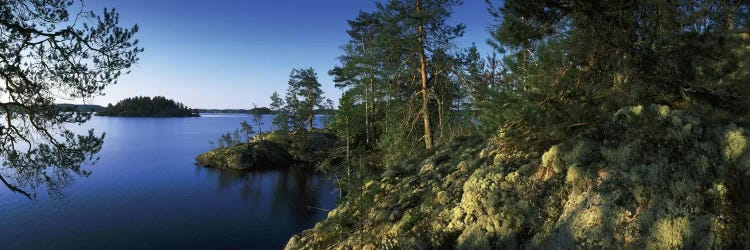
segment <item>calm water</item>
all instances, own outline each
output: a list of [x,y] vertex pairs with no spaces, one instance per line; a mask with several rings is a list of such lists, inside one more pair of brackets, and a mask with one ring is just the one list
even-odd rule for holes
[[[7,249],[216,249],[246,248],[251,249],[277,249],[282,247],[290,236],[314,225],[325,217],[327,213],[307,206],[329,209],[334,208],[337,191],[329,180],[297,169],[242,174],[194,166],[195,155],[210,149],[209,140],[216,140],[220,134],[238,128],[242,119],[251,122],[251,116],[235,115],[206,115],[200,118],[119,118],[95,117],[83,126],[106,132],[105,144],[99,155],[102,159],[94,166],[86,166],[94,173],[86,178],[77,178],[74,184],[65,190],[66,197],[61,200],[48,199],[45,188],[38,189],[38,201],[32,201],[4,189],[0,189],[0,249]],[[265,124],[270,124],[271,116],[265,116]]]

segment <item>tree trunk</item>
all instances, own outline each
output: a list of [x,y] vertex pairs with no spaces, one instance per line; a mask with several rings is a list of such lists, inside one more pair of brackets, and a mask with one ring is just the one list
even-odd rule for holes
[[[370,91],[370,113],[374,115],[375,113],[375,109],[376,101],[374,85],[375,76],[374,67],[375,61],[372,43],[372,38],[370,38],[370,81],[369,85]],[[370,131],[371,127],[368,123],[367,130],[367,143],[369,146],[370,140],[369,141],[370,136]]]
[[308,88],[308,98],[309,112],[308,123],[309,127],[309,131],[312,131],[313,129],[313,124],[314,108],[314,104],[312,98],[312,83],[309,83]]
[[418,48],[420,64],[421,84],[422,103],[421,112],[423,120],[424,132],[424,140],[426,149],[430,149],[433,147],[432,134],[430,122],[429,103],[429,98],[427,89],[428,87],[425,49],[424,32],[424,26],[421,14],[421,0],[416,0],[416,12],[418,16],[419,23],[418,28]]
[[[369,87],[366,83],[365,85],[364,92],[365,98],[364,96],[365,102],[365,119],[366,139],[366,145],[369,145],[370,132],[369,111],[369,105],[371,105],[369,102],[369,97],[368,93],[369,91]],[[362,48],[364,53],[367,53],[367,48],[365,44],[365,42],[362,43]],[[372,78],[370,78],[370,83],[372,80]]]

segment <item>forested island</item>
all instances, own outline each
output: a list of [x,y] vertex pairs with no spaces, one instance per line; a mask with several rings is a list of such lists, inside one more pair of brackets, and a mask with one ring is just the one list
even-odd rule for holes
[[102,111],[96,113],[97,116],[109,116],[132,117],[198,117],[199,113],[196,111],[187,107],[181,103],[175,101],[161,96],[152,97],[145,97],[140,96],[136,97],[127,98],[114,105],[110,104]]

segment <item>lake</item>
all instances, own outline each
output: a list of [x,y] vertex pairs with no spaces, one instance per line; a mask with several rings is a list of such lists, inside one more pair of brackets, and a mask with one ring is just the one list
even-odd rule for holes
[[[89,177],[76,178],[73,184],[64,190],[65,198],[50,200],[44,187],[37,189],[38,200],[34,201],[0,188],[0,249],[170,249],[281,249],[290,236],[313,226],[328,215],[323,209],[331,210],[334,206],[339,192],[329,179],[296,168],[274,171],[239,173],[206,168],[195,165],[195,156],[210,149],[209,140],[216,140],[220,134],[239,128],[241,120],[252,122],[252,116],[207,114],[198,118],[133,118],[95,117],[74,131],[82,131],[94,127],[96,132],[107,132],[98,164],[84,168],[93,172]],[[272,116],[263,116],[264,131],[270,127]]]

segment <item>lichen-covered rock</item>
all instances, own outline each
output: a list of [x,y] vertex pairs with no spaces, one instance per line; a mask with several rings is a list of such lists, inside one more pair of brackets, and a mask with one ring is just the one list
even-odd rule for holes
[[367,245],[382,249],[421,249],[444,248],[475,249],[575,249],[582,248],[631,249],[635,248],[656,249],[746,249],[750,247],[750,151],[747,144],[748,134],[743,127],[732,124],[706,124],[691,114],[664,106],[651,105],[625,108],[614,114],[612,120],[588,129],[580,135],[550,148],[543,154],[508,152],[496,144],[457,142],[440,150],[417,166],[369,180],[360,193],[350,195],[328,218],[317,226],[298,235],[287,245],[287,249],[357,249]]

